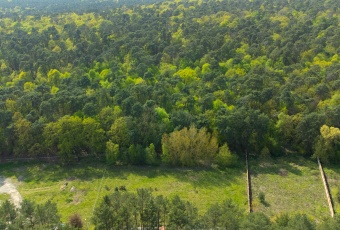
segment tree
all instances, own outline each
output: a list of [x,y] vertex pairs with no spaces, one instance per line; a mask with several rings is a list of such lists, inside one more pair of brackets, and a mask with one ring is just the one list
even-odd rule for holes
[[82,149],[85,145],[85,141],[82,135],[83,133],[83,127],[81,118],[77,117],[65,116],[55,122],[47,124],[44,130],[44,135],[46,142],[47,147],[51,148],[59,154],[62,160],[66,162],[71,161],[76,157],[79,157]]
[[17,139],[14,148],[14,153],[17,155],[26,155],[33,144],[34,140],[31,131],[31,122],[24,118],[22,116],[20,113],[16,112],[13,116],[14,128]]
[[32,228],[37,224],[36,221],[36,217],[35,208],[36,204],[34,202],[24,199],[21,204],[21,213],[26,220],[27,220],[28,224],[27,225]]
[[151,165],[157,165],[158,163],[157,155],[154,144],[152,143],[145,149],[146,153],[146,164]]
[[104,130],[100,127],[100,123],[95,120],[96,119],[90,118],[84,118],[82,122],[83,128],[82,137],[85,142],[84,146],[86,146],[87,152],[92,155],[96,155],[97,156],[103,154],[105,149],[105,141],[106,139]]
[[254,213],[250,213],[244,217],[242,221],[240,223],[240,229],[248,230],[252,230],[263,229],[263,230],[270,229],[271,225],[271,223],[269,219],[265,214],[258,212],[252,212]]
[[230,200],[226,200],[219,204],[217,203],[211,205],[208,210],[205,214],[203,218],[205,227],[210,228],[217,229],[215,228],[232,229],[239,229],[239,224],[241,219],[243,215],[241,210]]
[[319,137],[318,137],[314,147],[314,152],[313,156],[318,157],[322,160],[326,162],[328,162],[331,160],[340,160],[340,128],[330,127],[326,125],[323,125],[320,129],[320,133]]
[[262,149],[267,144],[268,140],[266,139],[269,132],[270,122],[268,116],[262,113],[258,110],[247,109],[244,107],[243,107],[229,111],[223,111],[221,115],[217,116],[216,120],[216,124],[219,135],[219,141],[228,143],[228,146],[234,151],[240,153],[259,153]]
[[111,201],[109,197],[107,196],[105,196],[100,204],[94,211],[93,215],[92,220],[95,226],[96,226],[95,229],[101,230],[101,229],[105,230],[109,230],[114,228],[114,218],[113,213],[114,211],[112,207],[111,206]]
[[313,224],[312,220],[308,218],[305,214],[297,214],[290,217],[287,225],[287,229],[298,230],[313,230],[315,229],[315,225]]
[[189,224],[190,220],[186,209],[186,205],[184,201],[180,199],[178,195],[177,195],[173,197],[170,204],[169,215],[169,220],[170,226],[178,229],[182,229]]
[[23,200],[20,208],[16,208],[9,201],[5,201],[0,207],[0,226],[4,229],[14,229],[12,230],[21,229],[47,229],[58,228],[62,229],[60,223],[60,217],[55,203],[48,201],[45,203],[37,205],[37,204],[31,201],[27,200]]
[[111,141],[117,144],[121,147],[129,147],[130,145],[133,141],[134,135],[133,130],[134,132],[133,122],[131,118],[129,117],[120,117],[115,120],[110,129],[108,133]]
[[15,206],[8,200],[6,200],[0,207],[0,220],[4,222],[13,222],[17,216],[17,214]]
[[58,212],[57,207],[55,203],[52,203],[50,200],[43,204],[41,204],[36,206],[35,211],[36,220],[38,224],[47,228],[49,228],[57,226],[60,222],[60,217],[58,214]]
[[324,115],[313,112],[303,116],[296,128],[297,130],[297,138],[299,145],[300,151],[304,153],[306,153],[312,155],[313,149],[313,145],[315,141],[318,136],[320,127],[324,122]]
[[171,165],[190,166],[210,166],[214,159],[216,155],[218,149],[217,138],[213,135],[208,132],[203,128],[199,130],[192,125],[189,129],[185,128],[181,130],[173,132],[169,134],[164,134],[162,140],[162,145],[163,153],[162,158],[163,162]]
[[110,140],[106,143],[106,162],[109,164],[116,164],[119,159],[119,145],[114,143]]

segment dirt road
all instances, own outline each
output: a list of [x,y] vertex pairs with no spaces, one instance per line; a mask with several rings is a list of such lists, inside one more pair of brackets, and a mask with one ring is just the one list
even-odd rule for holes
[[9,194],[11,198],[10,199],[13,204],[17,207],[19,207],[22,200],[22,198],[20,194],[16,188],[16,187],[11,181],[9,178],[6,179],[2,177],[0,177],[0,194],[5,193]]

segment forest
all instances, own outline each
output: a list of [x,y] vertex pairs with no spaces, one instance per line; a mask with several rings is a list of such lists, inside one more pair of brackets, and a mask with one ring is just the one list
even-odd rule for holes
[[[340,3],[336,0],[166,0],[84,0],[25,0],[0,0],[0,161],[23,158],[58,158],[64,166],[87,158],[113,166],[128,165],[149,166],[219,168],[224,169],[244,165],[245,155],[265,158],[298,155],[336,165],[340,160]],[[195,206],[177,197],[171,199],[153,196],[149,190],[141,189],[134,193],[117,191],[110,196],[105,196],[95,211],[93,222],[98,229],[126,229],[142,226],[146,229],[169,224],[169,229],[218,228],[235,226],[229,229],[256,229],[261,226],[265,229],[290,229],[304,222],[302,229],[315,229],[314,223],[304,215],[282,216],[274,222],[261,213],[240,214],[238,219],[229,213],[245,213],[229,200],[211,206],[207,213],[198,217]],[[18,229],[46,229],[59,222],[55,205],[51,203],[41,204],[25,201],[20,212],[6,202],[0,206],[0,227],[16,221]],[[332,222],[320,225],[320,229],[336,229],[339,217]],[[77,227],[77,216],[73,216],[74,222],[70,228]],[[130,205],[138,208],[130,211]],[[230,216],[223,220],[218,216]],[[56,216],[51,220],[45,216]]]
[[[1,146],[1,154],[21,156],[60,155],[66,161],[82,155],[102,155],[106,152],[109,161],[127,164],[145,164],[164,156],[165,162],[187,165],[199,163],[209,164],[217,153],[218,146],[228,145],[232,152],[277,155],[290,151],[298,154],[321,155],[325,160],[338,158],[339,142],[339,35],[337,7],[331,2],[323,4],[311,1],[293,3],[256,1],[251,3],[217,1],[193,2],[164,2],[151,5],[118,8],[103,12],[66,13],[46,15],[27,15],[23,8],[7,8],[1,22]],[[194,159],[193,163],[177,159],[173,148],[169,155],[175,159],[169,159],[166,149],[173,138],[180,155],[190,146],[177,145],[178,140],[195,146],[195,140],[190,140],[190,134],[200,141],[214,142],[214,147],[207,152],[194,150],[188,157]],[[199,137],[198,130],[185,134],[185,130],[191,126],[207,131]],[[180,130],[190,141],[175,136]],[[319,131],[324,124],[324,132]]]
[[[54,11],[53,7],[40,11],[37,1],[1,1],[0,40],[0,153],[2,158],[28,156],[32,157],[59,156],[63,162],[70,162],[88,156],[105,159],[111,164],[166,164],[184,166],[208,166],[215,162],[222,162],[222,166],[234,164],[239,155],[243,159],[243,154],[278,156],[288,154],[302,154],[308,157],[319,157],[324,161],[337,162],[340,158],[340,99],[339,56],[340,38],[338,1],[299,0],[295,1],[232,1],[195,0],[128,4],[114,7],[110,1],[102,1],[92,10],[93,1],[71,2],[78,6],[76,12],[70,10]],[[65,6],[70,1],[53,1],[56,5]],[[50,1],[41,1],[41,8]]]

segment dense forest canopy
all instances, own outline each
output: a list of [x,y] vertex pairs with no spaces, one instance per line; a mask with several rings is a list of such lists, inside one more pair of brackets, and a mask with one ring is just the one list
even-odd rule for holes
[[[228,165],[237,159],[237,154],[249,153],[259,155],[304,154],[308,156],[319,156],[324,160],[340,160],[340,59],[339,54],[340,40],[339,1],[299,0],[295,1],[269,0],[235,0],[117,1],[13,1],[0,1],[0,157],[23,156],[60,156],[65,162],[84,156],[104,157],[111,164],[158,164],[161,159],[164,163],[176,165],[208,165],[215,161]],[[192,148],[199,143],[203,148]]]

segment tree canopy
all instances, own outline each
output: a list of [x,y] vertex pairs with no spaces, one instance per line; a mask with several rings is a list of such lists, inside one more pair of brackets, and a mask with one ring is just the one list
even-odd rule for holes
[[[44,156],[56,155],[67,161],[85,156],[93,156],[110,159],[111,163],[135,164],[158,163],[165,158],[164,149],[169,149],[169,137],[189,129],[193,126],[217,139],[211,152],[194,160],[187,160],[179,165],[206,165],[214,160],[218,148],[226,145],[233,154],[243,154],[247,152],[258,156],[263,151],[275,156],[291,152],[308,156],[325,154],[320,149],[335,148],[319,129],[325,125],[336,129],[340,128],[339,27],[339,3],[335,1],[320,2],[316,0],[298,1],[223,0],[163,1],[152,0],[136,1],[99,1],[95,0],[79,1],[14,1],[2,1],[0,11],[0,154],[3,158],[10,156]],[[210,144],[202,133],[200,143],[206,150]],[[147,157],[150,145],[154,146],[152,161]],[[332,154],[333,161],[340,160],[339,154]]]

